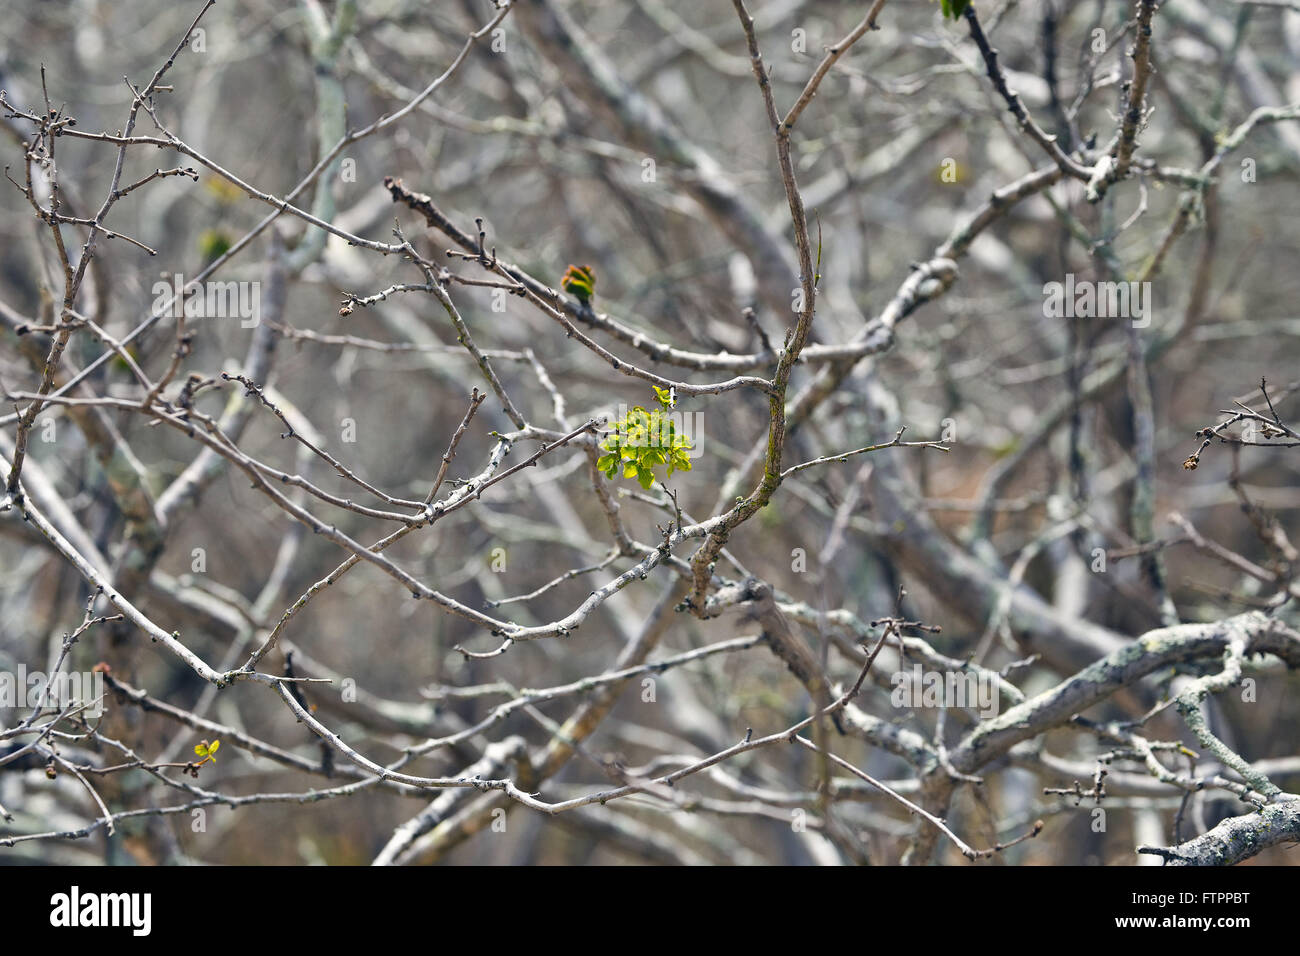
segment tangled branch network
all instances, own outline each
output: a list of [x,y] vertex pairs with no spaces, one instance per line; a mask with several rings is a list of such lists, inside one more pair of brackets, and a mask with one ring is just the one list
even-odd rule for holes
[[0,330],[0,861],[218,862],[1129,863],[1184,865],[1281,862],[1299,837],[1296,668],[1300,663],[1292,412],[1295,320],[1270,317],[1292,301],[1300,87],[1280,66],[1300,56],[1300,14],[1285,4],[990,2],[717,5],[501,0],[450,5],[141,3],[126,17],[78,24],[73,10],[37,3],[7,15],[29,42],[0,54],[5,165]]

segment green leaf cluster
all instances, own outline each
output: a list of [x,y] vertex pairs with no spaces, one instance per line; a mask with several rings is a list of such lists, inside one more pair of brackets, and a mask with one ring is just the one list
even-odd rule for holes
[[690,471],[692,466],[689,454],[692,444],[689,438],[679,433],[669,413],[676,403],[671,391],[653,386],[658,406],[651,411],[639,405],[632,408],[625,417],[612,424],[612,434],[602,441],[600,448],[606,453],[597,460],[597,466],[608,478],[614,479],[621,470],[623,477],[636,480],[647,491],[656,480],[655,467],[666,466],[666,478],[676,471]]
[[945,18],[956,20],[963,14],[965,10],[970,4],[971,0],[940,0],[941,9]]

